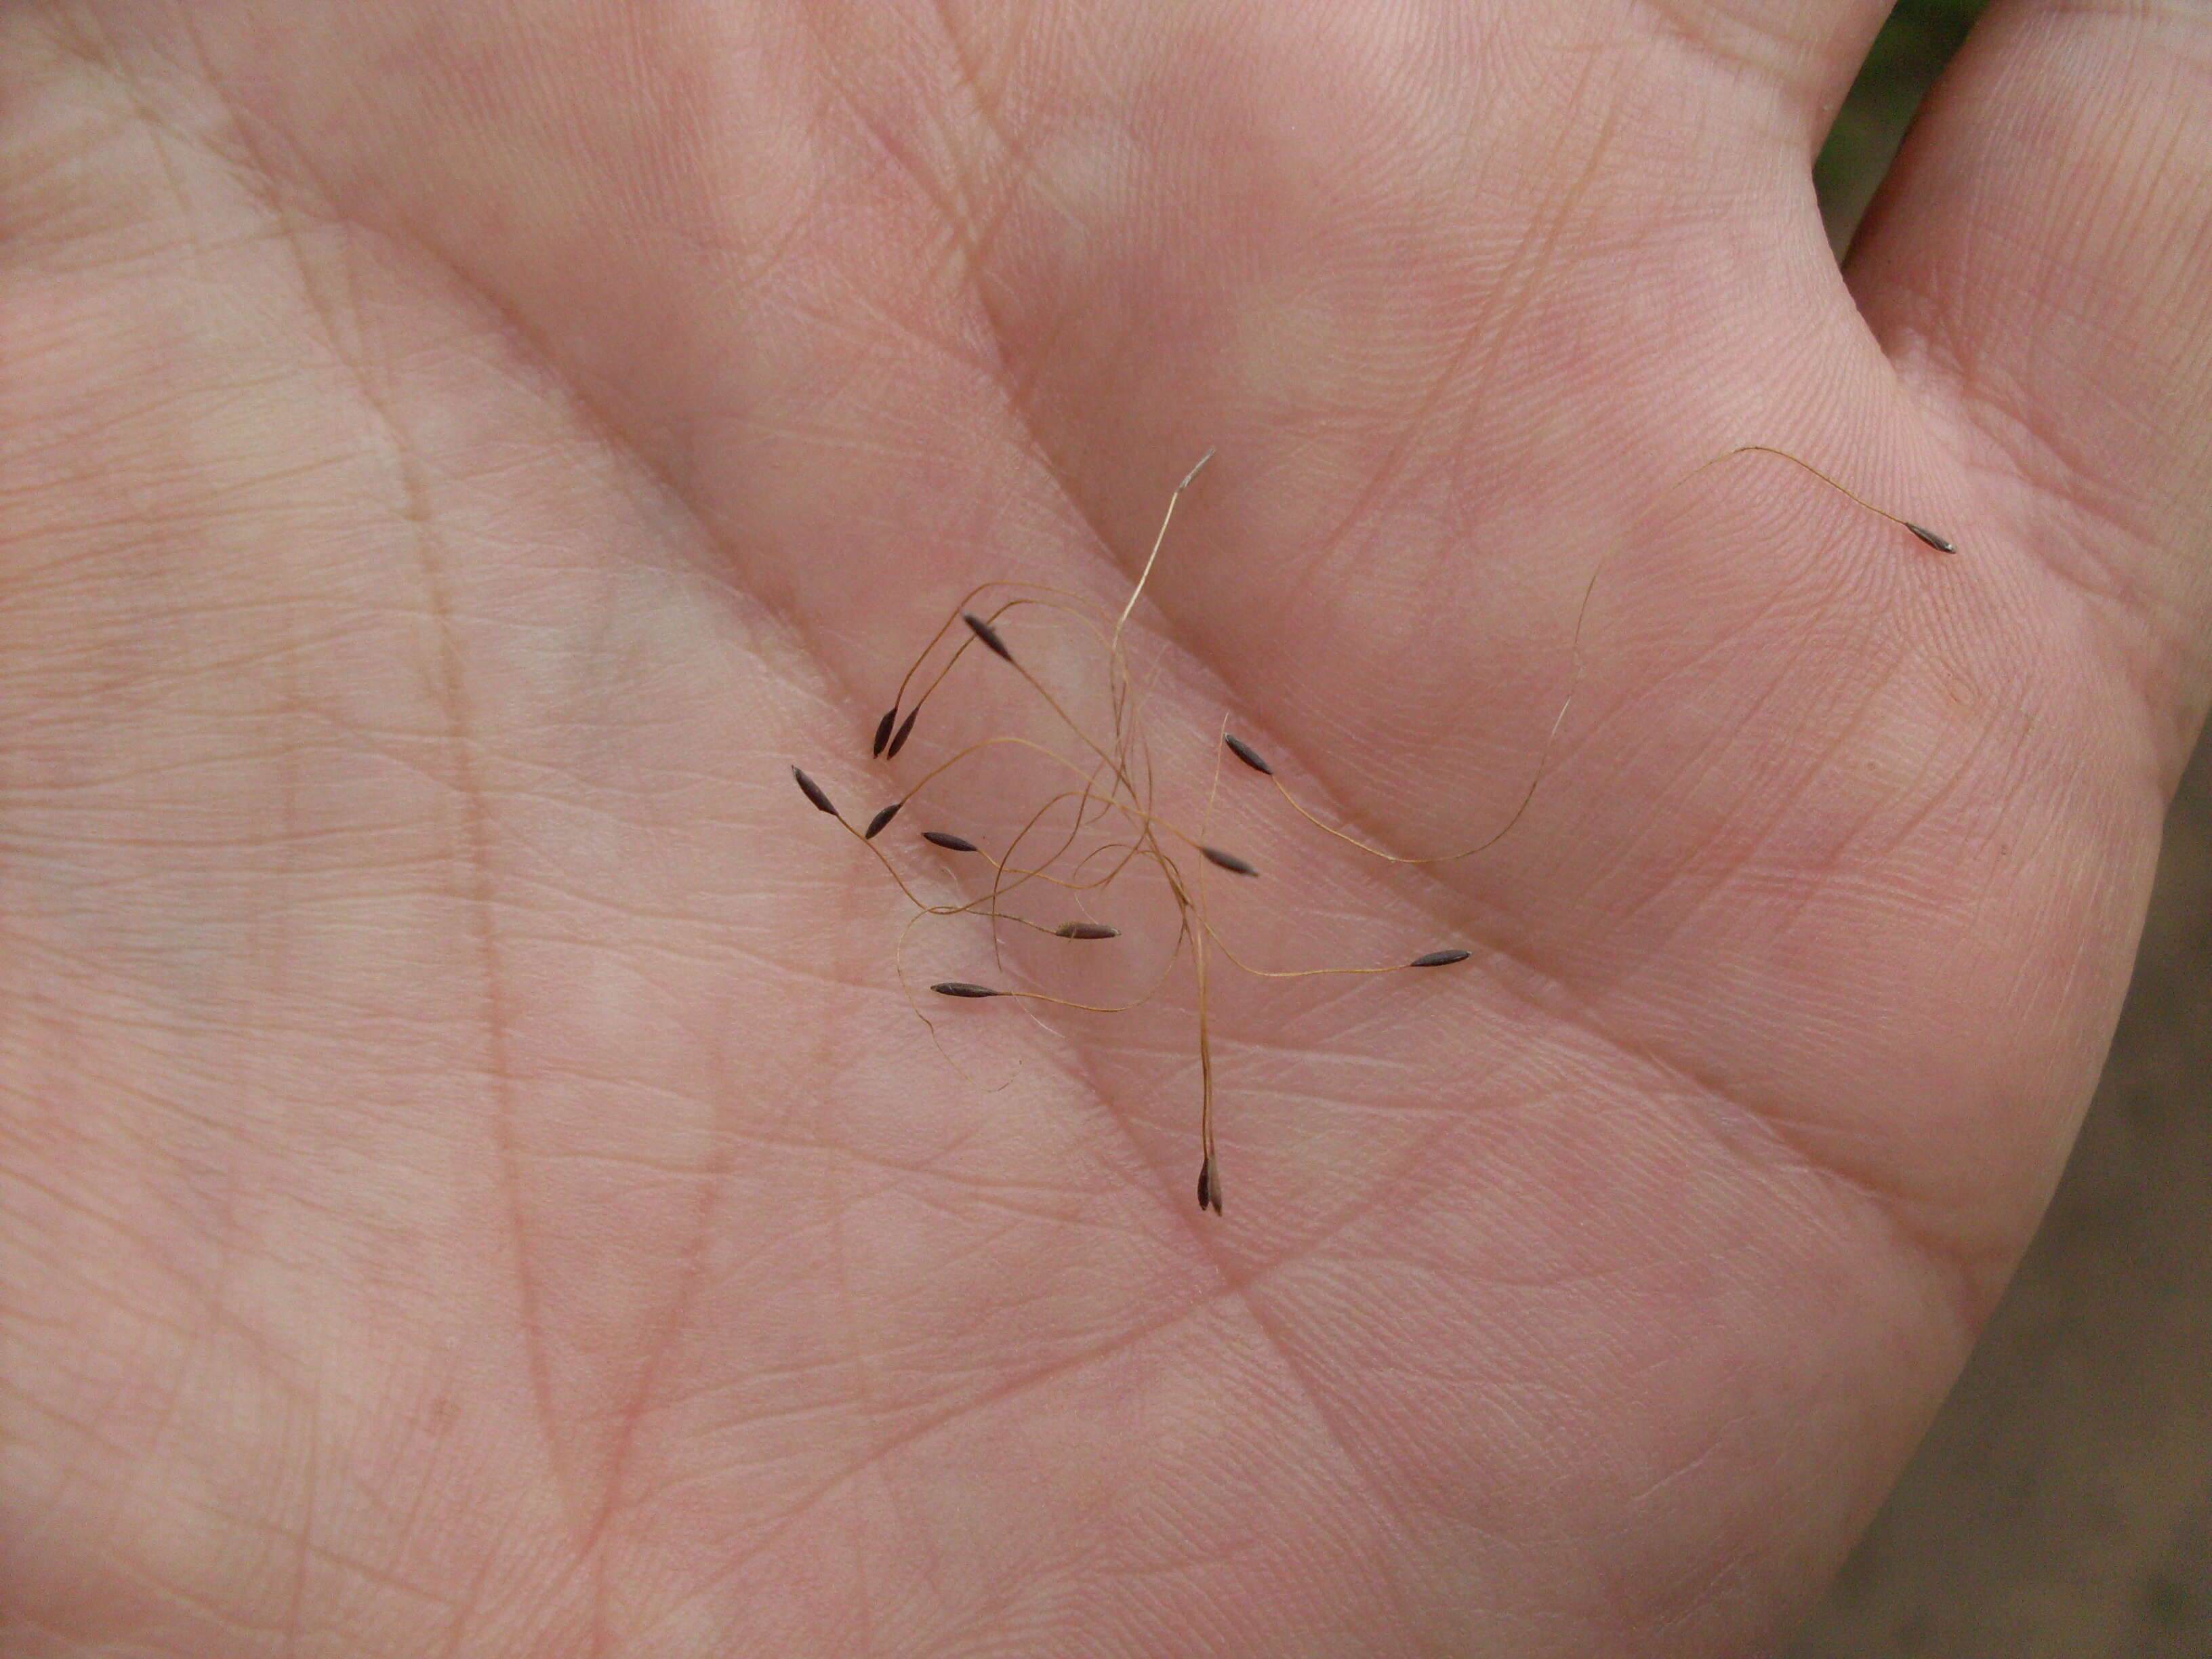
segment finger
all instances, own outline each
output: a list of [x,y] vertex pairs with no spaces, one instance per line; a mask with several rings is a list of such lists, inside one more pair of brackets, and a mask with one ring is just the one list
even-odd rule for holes
[[1777,102],[1779,120],[1811,154],[1832,123],[1892,4],[1892,0],[1824,0],[1823,3],[1778,6],[1753,0],[1677,0],[1659,7],[1680,38],[1716,68],[1736,81],[1765,85]]
[[1993,491],[2008,536],[2089,596],[2154,699],[2168,765],[2178,766],[2202,714],[2207,689],[2205,622],[2212,600],[2203,568],[2212,524],[2212,11],[2185,3],[2081,7],[2044,0],[2012,0],[1987,16],[1937,88],[1847,266],[1864,313],[1903,373],[1931,395]]

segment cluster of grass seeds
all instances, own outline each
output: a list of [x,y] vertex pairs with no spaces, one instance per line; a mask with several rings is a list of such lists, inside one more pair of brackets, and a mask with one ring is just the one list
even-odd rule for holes
[[[956,605],[914,659],[872,732],[872,756],[894,762],[905,748],[924,709],[973,651],[998,660],[1049,715],[1058,744],[1024,735],[998,734],[966,744],[928,769],[861,826],[847,820],[813,778],[793,767],[799,791],[871,852],[915,909],[907,927],[930,918],[973,917],[989,928],[994,961],[1004,966],[1000,930],[1012,927],[1066,941],[1104,942],[1121,937],[1121,928],[1088,915],[1067,920],[1066,908],[1091,910],[1134,872],[1156,873],[1178,917],[1172,945],[1158,975],[1140,995],[1117,1003],[1085,1002],[1036,989],[945,980],[927,988],[937,995],[963,1000],[1003,999],[1097,1013],[1128,1012],[1156,995],[1186,951],[1192,964],[1200,1079],[1199,1206],[1221,1213],[1222,1189],[1214,1132],[1215,1085],[1208,980],[1216,956],[1241,971],[1267,979],[1383,975],[1446,967],[1470,959],[1469,950],[1439,947],[1393,963],[1268,971],[1242,962],[1212,922],[1200,862],[1247,880],[1261,878],[1254,863],[1179,826],[1156,811],[1156,775],[1125,640],[1129,619],[1144,594],[1178,506],[1212,452],[1174,488],[1142,570],[1117,614],[1061,589],[1000,580],[976,586]],[[1048,780],[1032,811],[998,850],[945,828],[921,829],[918,838],[942,854],[977,861],[989,874],[972,898],[934,903],[920,895],[878,839],[906,810],[948,775],[1004,750],[1027,756]],[[1601,560],[1583,586],[1572,628],[1571,679],[1525,789],[1503,824],[1470,846],[1423,857],[1393,854],[1329,823],[1298,799],[1255,745],[1224,729],[1222,750],[1269,782],[1289,809],[1320,832],[1385,863],[1421,866],[1468,858],[1498,843],[1520,822],[1538,793],[1583,673],[1583,626],[1606,561]],[[1058,614],[1102,656],[1104,667],[1103,720],[1081,720],[1011,646],[1006,635],[1040,612]],[[1734,447],[1686,474],[1670,489],[1731,458],[1753,453],[1778,457],[1944,555],[1956,550],[1947,537],[1870,504],[1795,455],[1765,445]],[[894,957],[903,981],[903,934]]]

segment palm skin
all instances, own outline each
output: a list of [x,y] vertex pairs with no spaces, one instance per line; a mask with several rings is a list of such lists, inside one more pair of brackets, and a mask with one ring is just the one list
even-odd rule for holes
[[[637,5],[47,5],[9,14],[3,651],[0,696],[9,1532],[1,1611],[13,1652],[912,1655],[1724,1654],[1763,1651],[1820,1587],[1900,1463],[2035,1219],[2094,1076],[2124,982],[2167,786],[2202,715],[2207,301],[2187,279],[2208,195],[2203,21],[2002,14],[1955,70],[1844,287],[1824,248],[1805,173],[1875,9],[1540,4],[980,9]],[[1450,975],[1217,988],[1226,1215],[1197,1213],[1189,985],[1115,1019],[931,1009],[976,1067],[940,1059],[890,972],[903,902],[789,784],[796,760],[861,817],[1016,698],[980,671],[894,768],[865,755],[903,663],[972,582],[1019,577],[1119,602],[1173,480],[1216,448],[1134,623],[1164,770],[1203,787],[1225,712],[1323,812],[1400,853],[1463,845],[1511,812],[1568,683],[1575,598],[1600,564],[1577,696],[1526,817],[1482,856],[1413,870],[1376,864],[1300,826],[1248,776],[1224,776],[1216,819],[1267,874],[1221,901],[1241,951],[1286,965],[1473,948]],[[1960,545],[1946,559],[1771,457],[1688,470],[1740,443],[1778,444]],[[949,787],[941,810],[991,828],[1004,803]]]

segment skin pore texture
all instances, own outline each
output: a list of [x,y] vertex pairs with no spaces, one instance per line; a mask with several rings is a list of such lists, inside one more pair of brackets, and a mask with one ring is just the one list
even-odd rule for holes
[[[1809,161],[1883,9],[1863,0],[972,5],[25,0],[0,26],[0,1648],[64,1656],[1720,1656],[1767,1652],[1818,1594],[1910,1451],[2038,1218],[2095,1079],[2125,982],[2166,795],[2204,713],[2212,495],[2212,21],[2199,7],[1997,2],[1939,87],[1842,274],[1822,239]],[[1269,965],[1472,955],[1431,973],[1210,987],[1226,1212],[1192,1203],[1199,1081],[1187,975],[1129,1014],[945,1000],[918,1024],[892,958],[911,905],[791,784],[795,762],[860,825],[957,748],[1030,716],[981,649],[890,764],[868,748],[905,664],[976,582],[1034,581],[1119,608],[1176,482],[1212,450],[1127,629],[1163,805],[1261,873],[1194,868],[1224,936]],[[1512,833],[1460,863],[1387,865],[1318,833],[1249,770],[1214,777],[1224,720],[1327,821],[1407,858],[1474,843],[1516,810],[1568,684],[1577,601],[1597,570],[1574,708]],[[971,896],[921,829],[995,843],[1021,823],[1010,774],[981,767],[882,832],[898,868]],[[1085,1001],[1173,944],[1158,894],[1102,942],[1014,941],[1013,971]],[[1778,446],[1958,546],[1946,556],[1770,454],[1699,464],[1743,444]],[[916,930],[917,984],[990,977],[958,936]]]

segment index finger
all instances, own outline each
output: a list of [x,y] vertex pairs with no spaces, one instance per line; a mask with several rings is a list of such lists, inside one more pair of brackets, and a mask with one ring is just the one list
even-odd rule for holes
[[1903,374],[1925,389],[2029,552],[2087,599],[2147,694],[2170,782],[2191,743],[2212,686],[2212,584],[2205,571],[2212,543],[2212,13],[2201,5],[1999,0],[1937,86],[1846,266],[1864,313]]

